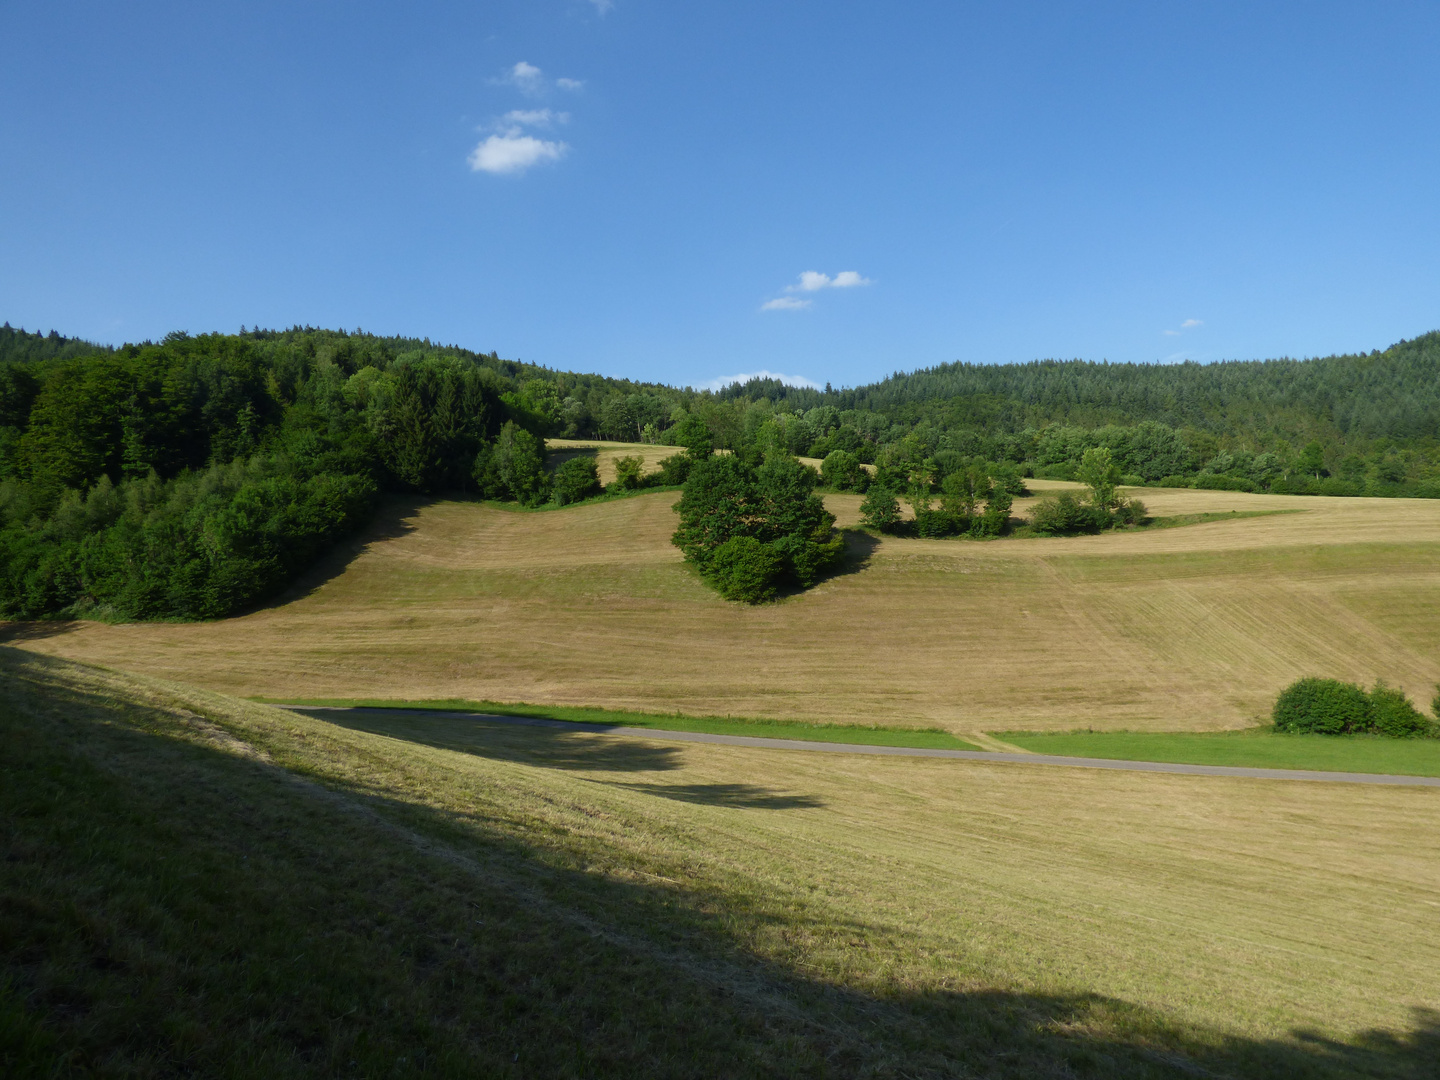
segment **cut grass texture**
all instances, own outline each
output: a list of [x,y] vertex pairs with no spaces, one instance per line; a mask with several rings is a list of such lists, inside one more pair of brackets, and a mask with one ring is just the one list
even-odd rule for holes
[[712,1076],[1429,1078],[1440,1055],[1439,939],[1422,931],[1440,901],[1439,802],[1431,791],[1116,773],[965,762],[785,753],[476,723],[459,732],[424,714],[348,714],[334,723],[183,686],[3,648],[0,662],[0,1054],[7,1076],[708,1077]]
[[552,706],[453,699],[417,701],[376,699],[253,698],[266,703],[368,709],[470,712],[549,719],[576,723],[765,738],[914,748],[976,750],[980,745],[962,740],[944,731],[844,724],[826,724],[727,717],[696,717],[679,714],[661,714],[599,708]]
[[1280,733],[1262,730],[1213,733],[1076,732],[1065,733],[997,732],[996,736],[1034,753],[1100,758],[1193,764],[1426,776],[1440,776],[1440,739],[1398,739],[1367,735],[1337,736]]
[[[534,514],[457,501],[394,501],[381,510],[371,530],[334,556],[286,600],[243,617],[203,624],[41,623],[0,627],[0,635],[31,649],[192,683],[240,696],[485,701],[945,730],[960,738],[988,730],[1136,729],[1190,731],[1244,728],[1267,716],[1279,690],[1307,674],[1426,690],[1440,681],[1440,500],[1362,499],[1259,495],[1186,489],[1143,493],[1155,516],[1226,515],[1208,523],[1070,538],[961,542],[848,534],[851,558],[842,572],[801,595],[754,608],[720,600],[673,548],[675,492],[657,492]],[[859,495],[826,495],[842,527],[858,522]],[[1306,511],[1232,518],[1229,512]]]

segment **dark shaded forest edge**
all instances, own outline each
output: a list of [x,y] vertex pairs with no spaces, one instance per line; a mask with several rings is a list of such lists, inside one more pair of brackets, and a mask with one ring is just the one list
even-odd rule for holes
[[547,436],[682,445],[703,423],[709,442],[755,465],[776,454],[829,458],[824,481],[857,476],[856,463],[874,464],[893,487],[985,466],[991,476],[1075,478],[1087,450],[1106,448],[1127,483],[1300,494],[1440,497],[1440,332],[1398,343],[1385,351],[1303,360],[1145,365],[1052,361],[1005,365],[947,364],[851,389],[808,390],[761,379],[712,392],[560,371],[418,339],[303,328],[167,338],[116,348],[6,326],[0,329],[0,616],[207,619],[237,612],[273,596],[339,538],[368,520],[382,492],[456,493],[535,504],[572,501],[545,466]]

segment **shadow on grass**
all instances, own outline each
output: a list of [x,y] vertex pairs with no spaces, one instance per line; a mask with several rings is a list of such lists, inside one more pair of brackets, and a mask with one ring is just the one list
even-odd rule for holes
[[825,807],[825,802],[816,796],[784,794],[750,784],[734,783],[675,785],[639,783],[615,783],[614,786],[681,802],[724,807],[775,810]]
[[0,644],[14,644],[30,641],[42,640],[63,635],[76,629],[82,624],[72,619],[43,620],[0,622]]
[[236,614],[245,614],[280,607],[310,595],[345,572],[349,565],[372,545],[402,538],[415,530],[413,518],[425,506],[442,499],[464,497],[456,493],[446,496],[405,496],[391,495],[383,498],[369,522],[352,534],[334,544],[314,563],[271,598]]
[[[577,723],[536,719],[509,718],[503,723],[487,723],[479,719],[417,716],[411,711],[374,709],[316,710],[304,710],[337,726],[490,759],[558,769],[627,772],[665,771],[680,768],[680,748],[645,744],[637,740],[594,738]],[[606,730],[604,725],[592,725],[597,733]]]
[[0,652],[0,1057],[10,1078],[93,1075],[362,1076],[639,1076],[1094,1077],[1435,1078],[1440,1057],[1440,1013],[1415,1007],[1406,1032],[1367,1032],[1345,1043],[1300,1030],[1268,1040],[1191,1027],[1123,999],[1085,992],[927,991],[877,975],[869,992],[756,952],[754,942],[784,937],[783,955],[808,963],[810,942],[892,953],[914,946],[904,933],[837,919],[801,891],[744,890],[739,868],[719,887],[609,872],[603,860],[635,858],[549,816],[518,829],[503,791],[461,814],[349,780],[312,759],[302,780],[283,767],[201,743],[177,715],[75,687],[65,663],[6,648]]

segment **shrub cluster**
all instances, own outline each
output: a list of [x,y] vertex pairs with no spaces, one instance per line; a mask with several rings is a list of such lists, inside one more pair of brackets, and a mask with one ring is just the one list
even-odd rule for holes
[[907,493],[914,512],[913,521],[903,521],[894,485],[895,477],[884,474],[872,484],[861,506],[861,520],[868,527],[892,534],[909,534],[924,538],[939,538],[963,535],[978,537],[998,536],[1007,530],[1013,499],[1009,486],[1010,477],[994,477],[986,464],[972,461],[945,473],[940,480],[938,506],[934,498],[936,485],[928,473],[922,472],[912,482]]
[[[1423,737],[1440,735],[1440,727],[1418,711],[1401,690],[1390,687],[1380,680],[1369,693],[1362,686],[1333,679],[1309,677],[1298,680],[1281,692],[1273,708],[1272,719],[1277,731],[1297,733],[1334,734],[1370,733],[1395,737]],[[1440,695],[1433,705],[1440,720]]]
[[819,479],[815,471],[788,455],[773,452],[757,469],[735,455],[707,456],[693,462],[676,508],[681,524],[671,539],[724,598],[755,604],[771,599],[786,585],[812,586],[837,562],[843,550],[843,540],[833,528],[834,518],[813,491]]

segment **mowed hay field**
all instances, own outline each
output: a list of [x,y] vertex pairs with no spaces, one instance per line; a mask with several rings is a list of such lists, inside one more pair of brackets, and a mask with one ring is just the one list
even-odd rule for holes
[[0,879],[0,954],[13,976],[0,984],[0,1034],[28,1047],[38,1076],[50,1047],[100,1073],[231,1075],[884,1076],[1433,1076],[1440,1039],[1440,936],[1427,932],[1440,908],[1439,803],[1433,790],[1147,774],[680,744],[389,713],[320,720],[183,686],[0,648],[0,764],[6,872]]
[[[552,511],[529,512],[458,501],[391,503],[368,534],[337,555],[292,598],[247,616],[208,624],[11,623],[8,637],[25,648],[198,684],[245,697],[459,699],[587,705],[690,713],[941,727],[954,732],[1061,729],[1211,730],[1244,727],[1264,718],[1281,686],[1308,674],[1402,686],[1424,706],[1440,678],[1440,501],[1295,497],[1149,488],[1139,492],[1154,515],[1287,511],[1179,527],[1074,538],[928,541],[851,535],[851,567],[812,591],[756,609],[724,602],[705,586],[670,543],[677,492],[655,492]],[[829,495],[826,500],[844,526],[858,521],[859,495]]]

